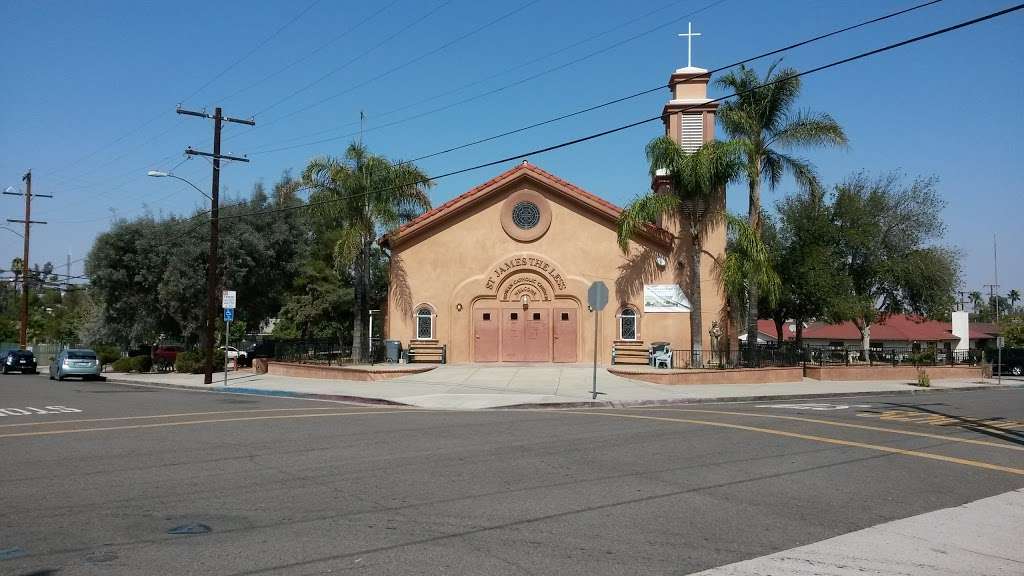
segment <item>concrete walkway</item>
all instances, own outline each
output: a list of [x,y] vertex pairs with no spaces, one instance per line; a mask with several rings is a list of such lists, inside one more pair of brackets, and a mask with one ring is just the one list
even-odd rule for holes
[[[496,366],[492,365],[444,365],[430,371],[385,381],[365,382],[274,376],[244,370],[229,374],[227,389],[219,377],[212,386],[202,384],[202,375],[180,374],[106,374],[111,381],[128,383],[155,384],[222,391],[227,390],[251,393],[393,403],[428,408],[451,409],[475,409],[530,405],[570,405],[591,403],[592,367],[587,365]],[[887,381],[836,382],[805,379],[801,382],[765,384],[679,385],[660,385],[614,376],[599,366],[597,372],[598,403],[617,406],[722,400],[762,400],[776,398],[807,398],[872,393],[913,393],[925,390],[905,382]],[[933,380],[931,390],[963,389],[996,386],[995,380]],[[1021,382],[1007,383],[1003,385],[1021,385]]]

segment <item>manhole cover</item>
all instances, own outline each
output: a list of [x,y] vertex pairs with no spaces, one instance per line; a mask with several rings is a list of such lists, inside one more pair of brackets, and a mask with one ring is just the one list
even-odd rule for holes
[[168,534],[177,535],[200,534],[210,533],[212,529],[208,525],[200,523],[189,523],[172,528],[168,530]]
[[24,556],[28,554],[26,550],[16,547],[10,548],[0,548],[0,560],[6,560],[18,558]]

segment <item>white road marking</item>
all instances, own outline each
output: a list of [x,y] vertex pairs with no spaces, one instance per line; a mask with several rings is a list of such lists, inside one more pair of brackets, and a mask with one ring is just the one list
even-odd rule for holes
[[781,404],[759,405],[755,407],[760,408],[779,408],[803,410],[825,411],[840,410],[844,410],[852,408],[872,408],[871,404],[838,404],[816,403],[804,403],[802,404]]
[[956,507],[948,508],[885,523],[811,544],[744,561],[699,572],[691,576],[761,576],[766,575],[813,576],[876,576],[898,574],[902,576],[1019,575],[1024,573],[1024,547],[1019,546],[1024,539],[1024,490],[1017,490]]
[[46,406],[42,409],[29,406],[22,408],[0,408],[0,417],[11,416],[20,416],[44,414],[79,413],[84,411],[80,409],[56,405],[58,406]]

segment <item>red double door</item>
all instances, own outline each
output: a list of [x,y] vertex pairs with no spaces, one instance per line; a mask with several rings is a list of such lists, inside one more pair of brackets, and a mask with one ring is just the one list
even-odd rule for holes
[[507,362],[577,362],[578,323],[576,310],[567,308],[541,309],[476,309],[474,313],[474,362],[494,362],[499,360]]

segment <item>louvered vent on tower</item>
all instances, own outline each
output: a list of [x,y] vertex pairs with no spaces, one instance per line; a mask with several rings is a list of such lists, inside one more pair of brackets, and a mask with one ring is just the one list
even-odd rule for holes
[[703,132],[703,113],[683,113],[681,116],[681,129],[680,146],[688,153],[693,153],[704,143]]

